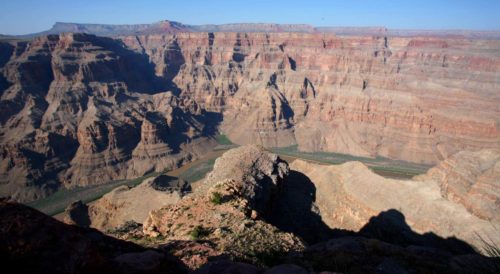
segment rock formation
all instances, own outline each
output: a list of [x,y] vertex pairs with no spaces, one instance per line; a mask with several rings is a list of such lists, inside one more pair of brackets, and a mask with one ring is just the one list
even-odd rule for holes
[[[479,242],[469,236],[474,232],[497,245],[497,223],[481,219],[470,213],[460,204],[441,197],[440,186],[433,178],[416,180],[396,180],[380,177],[358,162],[326,166],[295,160],[290,166],[277,156],[256,145],[248,145],[227,152],[217,160],[213,170],[195,191],[170,204],[158,207],[170,194],[187,192],[186,184],[163,175],[147,180],[138,187],[125,190],[119,188],[88,207],[90,214],[97,204],[104,215],[118,208],[116,215],[110,217],[129,221],[117,228],[106,232],[117,238],[109,238],[92,230],[65,225],[26,207],[0,201],[0,229],[8,245],[0,247],[0,253],[6,255],[9,262],[31,262],[33,270],[44,271],[51,268],[46,263],[74,244],[91,250],[83,254],[98,254],[83,258],[79,252],[71,253],[73,260],[66,261],[61,272],[84,269],[80,262],[92,262],[86,266],[93,270],[108,269],[119,272],[157,272],[166,268],[176,273],[184,266],[198,273],[315,273],[324,271],[366,273],[434,273],[494,273],[500,266],[498,259],[481,255],[462,239],[474,244]],[[327,239],[312,243],[300,238],[304,230],[295,229],[305,224],[310,234],[329,233]],[[80,203],[74,203],[67,212],[75,224],[80,224],[85,206]],[[487,169],[492,166],[489,160],[496,159],[484,151],[480,154],[468,153],[463,155],[481,158],[480,165]],[[129,212],[139,216],[152,207],[143,225],[133,221],[135,216],[119,214]],[[62,248],[44,248],[48,242]],[[31,252],[41,252],[42,257],[35,257]],[[177,257],[182,263],[173,260],[167,253]],[[127,248],[121,240],[132,241]],[[101,244],[92,249],[98,240]],[[316,223],[306,225],[311,220]]]
[[240,184],[232,180],[225,180],[214,185],[205,196],[186,197],[176,204],[164,207],[160,209],[151,211],[143,226],[144,234],[151,237],[159,237],[171,241],[203,240],[213,243],[216,247],[218,255],[224,254],[234,259],[263,264],[254,254],[275,253],[284,253],[303,250],[303,240],[290,233],[283,232],[262,220],[256,218],[254,214],[255,208],[251,207]]
[[433,180],[439,184],[442,196],[451,201],[461,204],[466,207],[469,212],[482,219],[489,220],[496,222],[500,221],[500,151],[496,150],[483,150],[475,152],[467,151],[462,151],[441,162],[435,167],[431,169],[424,175],[418,176],[418,180]]
[[419,163],[434,164],[461,150],[499,149],[500,139],[498,107],[500,100],[497,91],[500,60],[495,53],[500,47],[500,41],[437,36],[396,37],[384,35],[339,36],[329,33],[269,32],[183,32],[182,26],[164,22],[163,27],[182,29],[175,34],[122,35],[114,39],[82,34],[49,35],[26,41],[1,42],[0,74],[1,106],[0,125],[0,194],[17,200],[30,201],[49,194],[58,188],[102,183],[111,180],[136,177],[150,171],[159,171],[194,159],[211,147],[210,137],[220,129],[234,142],[240,144],[254,143],[271,147],[295,145],[306,151],[326,151],[373,157],[381,156]]
[[275,154],[268,153],[261,148],[255,145],[242,146],[242,147],[230,150],[217,159],[214,165],[213,171],[208,174],[202,185],[197,191],[205,196],[207,191],[207,187],[212,187],[219,182],[226,180],[231,180],[238,185],[237,188],[239,192],[247,201],[252,209],[261,214],[267,214],[274,198],[278,195],[282,184],[288,173],[288,164],[282,160]]
[[262,220],[271,208],[273,202],[271,198],[278,192],[287,174],[288,168],[286,163],[273,154],[269,154],[255,145],[241,147],[228,151],[216,161],[213,171],[207,175],[202,187],[198,188],[196,195],[188,196],[176,204],[151,211],[143,227],[145,235],[156,237],[160,235],[170,240],[187,240],[191,238],[208,240],[216,244],[218,250],[222,250],[234,258],[257,262],[252,254],[258,254],[266,252],[282,252],[298,251],[302,249],[304,243],[292,234],[282,232],[270,224]]
[[[190,189],[186,182],[165,175],[161,175],[155,178],[147,179],[138,186],[131,188],[127,186],[122,186],[115,189],[105,195],[101,198],[84,208],[78,203],[70,205],[65,214],[64,221],[70,224],[76,224],[82,226],[90,226],[99,230],[104,231],[115,229],[130,221],[142,224],[148,216],[149,212],[167,205],[177,203]],[[85,215],[87,219],[82,222],[80,218],[75,217],[75,215]]]
[[3,110],[1,115],[0,158],[0,194],[22,202],[40,198],[63,186],[68,187],[105,183],[111,180],[137,177],[151,171],[161,171],[191,160],[206,152],[213,142],[204,137],[212,122],[204,118],[205,112],[192,100],[180,98],[168,90],[169,86],[155,76],[153,67],[146,56],[127,49],[117,40],[81,34],[62,34],[37,38],[28,43],[24,42],[1,43],[6,46],[5,61],[3,57],[0,72],[6,84],[2,86],[0,105]]
[[[336,166],[322,166],[297,160],[292,163],[289,176],[280,176],[279,193],[267,207],[274,212],[265,219],[253,214],[254,209],[249,202],[253,197],[263,196],[264,188],[254,188],[259,191],[249,195],[244,185],[257,186],[266,183],[259,174],[268,173],[280,164],[287,165],[273,155],[256,146],[245,146],[226,153],[218,159],[213,171],[208,175],[196,195],[186,197],[177,204],[152,211],[142,230],[146,236],[164,238],[168,241],[187,241],[191,238],[201,239],[206,243],[214,243],[213,246],[191,247],[188,253],[203,257],[201,250],[234,259],[254,263],[252,265],[220,260],[210,262],[198,269],[196,273],[229,273],[236,271],[247,273],[272,273],[277,270],[301,273],[326,270],[333,271],[362,272],[384,271],[402,272],[417,269],[421,272],[465,272],[469,271],[490,272],[498,266],[498,262],[478,255],[462,238],[479,245],[479,239],[472,239],[475,233],[493,241],[498,241],[495,225],[471,215],[462,207],[441,197],[438,185],[433,181],[401,181],[382,178],[360,163],[354,162]],[[275,214],[280,214],[289,224],[285,231],[295,232],[290,227],[303,225],[301,218],[308,218],[303,214],[318,214],[330,229],[334,238],[303,248],[299,245],[282,245],[294,242],[292,234],[285,233],[271,224],[276,223]],[[311,184],[315,186],[309,205],[304,211],[296,210],[297,205],[308,199],[309,193],[302,188],[297,189],[299,196],[288,196],[295,183],[302,187]],[[261,254],[263,252],[274,258],[273,264],[259,256],[253,257],[250,253]],[[174,254],[181,254],[185,263],[191,258],[178,249]],[[292,213],[280,208],[279,201],[286,201],[286,205]],[[312,228],[308,233],[321,233],[320,227]],[[294,251],[287,254],[277,255],[280,250]],[[263,270],[262,266],[275,266]],[[201,265],[191,265],[193,269]]]
[[[374,173],[361,163],[357,162],[350,162],[340,165],[333,165],[327,166],[309,163],[301,160],[296,160],[290,166],[292,172],[298,172],[304,175],[315,188],[315,199],[314,203],[323,222],[332,229],[342,229],[352,231],[358,231],[363,230],[370,220],[381,212],[392,210],[398,210],[397,214],[390,213],[386,215],[396,223],[407,223],[411,230],[420,233],[432,232],[443,238],[455,237],[463,240],[479,249],[485,248],[482,238],[497,244],[500,244],[499,232],[500,222],[493,220],[484,220],[470,213],[459,203],[442,197],[439,184],[432,180],[399,180],[384,178]],[[498,188],[490,188],[493,196],[498,195]],[[464,169],[464,173],[468,173],[468,169]],[[498,212],[493,215],[497,218]],[[500,179],[497,175],[496,180]],[[473,168],[470,172],[474,172]]]
[[156,66],[156,73],[169,79],[174,74],[173,80],[181,92],[181,96],[192,98],[204,109],[222,113],[224,119],[220,128],[230,139],[239,144],[256,143],[266,146],[284,146],[298,144],[300,149],[310,151],[330,151],[371,157],[380,156],[421,163],[434,164],[460,150],[488,148],[498,148],[500,137],[497,125],[499,97],[495,92],[495,75],[500,63],[494,52],[500,45],[496,39],[486,41],[439,37],[337,36],[330,34],[283,33],[180,33],[174,36],[148,36],[120,37],[127,46],[146,53]]

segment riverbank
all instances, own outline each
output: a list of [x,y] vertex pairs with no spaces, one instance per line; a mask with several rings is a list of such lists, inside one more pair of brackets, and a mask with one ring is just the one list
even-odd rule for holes
[[[162,174],[180,178],[190,183],[200,181],[208,173],[212,170],[216,159],[228,150],[237,146],[226,137],[222,135],[217,137],[219,144],[210,152],[203,156],[205,157],[193,161],[171,171],[159,172],[150,173],[134,179],[115,181],[100,185],[61,190],[46,198],[26,204],[46,214],[53,216],[62,213],[68,205],[75,201],[80,200],[85,203],[91,203],[117,187],[125,185],[133,187],[139,184],[148,178]],[[296,146],[282,148],[272,148],[268,149],[270,152],[275,153],[285,160],[290,163],[297,159],[299,159],[325,165],[340,164],[350,161],[359,161],[365,164],[376,173],[384,177],[400,179],[409,179],[416,175],[425,173],[430,166],[422,165],[378,157],[379,158],[368,158],[342,154],[325,152],[302,152],[298,150]]]

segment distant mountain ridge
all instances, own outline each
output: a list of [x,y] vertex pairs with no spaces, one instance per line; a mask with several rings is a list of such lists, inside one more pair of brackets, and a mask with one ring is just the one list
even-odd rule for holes
[[181,32],[286,32],[309,33],[334,33],[338,35],[363,35],[386,36],[439,36],[469,38],[494,39],[500,39],[500,30],[485,31],[479,30],[424,30],[402,29],[389,29],[382,26],[360,27],[338,27],[326,26],[318,27],[306,24],[285,24],[263,23],[245,23],[223,24],[189,25],[173,21],[165,20],[149,24],[126,24],[122,25],[81,23],[57,22],[48,30],[36,33],[23,35],[9,36],[27,38],[53,34],[59,34],[68,32],[79,33],[86,33],[101,36],[116,36],[137,35],[160,34],[169,34]]

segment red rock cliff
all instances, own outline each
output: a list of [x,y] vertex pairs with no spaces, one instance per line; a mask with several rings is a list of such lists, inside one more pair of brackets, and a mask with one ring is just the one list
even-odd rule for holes
[[224,113],[223,131],[236,143],[257,143],[269,146],[283,146],[298,144],[300,149],[311,151],[328,151],[367,156],[382,156],[416,162],[432,164],[460,150],[500,146],[500,96],[498,92],[498,72],[500,68],[500,41],[421,37],[394,38],[362,36],[337,36],[329,34],[283,33],[181,33],[176,35],[123,37],[123,42],[130,47],[146,53],[156,65],[156,75],[173,79],[181,91],[181,96],[192,98],[206,110]]
[[203,154],[211,145],[210,138],[218,127],[238,144],[254,143],[270,146],[287,146],[297,144],[300,149],[310,151],[329,151],[374,157],[381,156],[421,163],[434,163],[457,151],[500,147],[500,97],[499,93],[500,41],[423,37],[387,38],[383,36],[339,36],[317,33],[199,33],[127,36],[114,39],[82,34],[64,34],[41,37],[28,42],[2,42],[0,58],[0,192],[2,196],[10,195],[19,200],[32,200],[48,194],[63,183],[67,186],[94,184],[141,175],[147,172],[172,167]]

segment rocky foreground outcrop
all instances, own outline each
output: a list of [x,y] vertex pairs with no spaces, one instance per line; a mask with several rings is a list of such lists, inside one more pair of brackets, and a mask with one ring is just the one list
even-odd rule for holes
[[172,241],[199,239],[212,242],[216,247],[220,255],[224,254],[232,258],[262,264],[262,257],[302,250],[304,242],[293,234],[280,231],[274,226],[266,222],[263,218],[268,215],[273,206],[274,200],[286,178],[288,170],[288,165],[276,155],[267,153],[260,147],[253,145],[238,148],[227,152],[217,159],[213,171],[208,175],[195,195],[185,197],[179,203],[151,211],[143,226],[144,234],[153,237],[160,237]]
[[[444,273],[490,272],[498,266],[498,262],[478,255],[470,243],[480,249],[486,245],[476,235],[494,244],[499,243],[497,225],[474,216],[460,205],[441,197],[438,184],[433,181],[392,180],[378,176],[361,163],[353,162],[336,166],[324,166],[296,160],[288,168],[286,162],[256,146],[244,146],[226,153],[218,159],[214,168],[194,195],[186,197],[178,203],[151,212],[143,227],[144,235],[167,241],[186,241],[200,239],[212,244],[188,248],[187,254],[196,254],[196,260],[177,248],[186,244],[177,245],[176,252],[191,268],[198,268],[206,260],[203,252],[209,252],[212,256],[254,263],[251,265],[218,260],[199,268],[198,273],[222,273],[234,271],[246,271],[251,274],[264,272],[263,266],[277,266],[266,271],[296,271],[303,274],[312,271],[344,271],[356,273],[379,271],[386,273],[438,271]],[[274,185],[274,198],[266,203],[266,214],[253,208],[250,201],[257,197],[266,197],[270,189],[262,187],[272,179],[263,174],[275,174],[279,184]],[[251,186],[255,191],[250,193],[246,191],[244,185]],[[308,242],[299,242],[297,234]]]
[[262,215],[267,215],[272,205],[274,199],[279,195],[282,185],[287,177],[289,171],[288,164],[275,154],[269,153],[261,147],[254,145],[249,145],[234,149],[225,153],[215,161],[213,171],[209,173],[198,191],[204,195],[216,184],[222,181],[229,180],[236,184],[237,191],[247,200],[251,209]]
[[182,263],[173,257],[159,250],[148,249],[132,243],[118,240],[112,237],[107,236],[96,230],[83,228],[64,224],[42,213],[23,205],[0,200],[0,252],[2,264],[6,271],[14,271],[18,273],[182,273],[186,272]]
[[66,223],[87,227],[89,226],[97,229],[101,231],[106,231],[115,229],[124,225],[128,222],[143,223],[146,219],[150,211],[157,209],[170,204],[175,204],[180,201],[182,197],[188,193],[191,189],[188,183],[182,180],[163,175],[153,178],[147,179],[138,186],[131,188],[127,186],[122,186],[115,189],[89,205],[84,205],[80,202],[76,202],[72,204],[67,208],[63,218]]
[[[187,197],[177,204],[152,211],[143,226],[144,234],[153,238],[158,237],[170,241],[178,241],[201,240],[211,242],[215,249],[218,257],[224,255],[237,260],[241,260],[263,265],[262,258],[276,254],[285,254],[289,252],[302,250],[304,244],[301,239],[290,233],[283,232],[262,220],[256,219],[255,210],[250,205],[238,183],[231,180],[227,180],[218,183],[204,196],[200,196],[195,198]],[[184,258],[189,265],[189,254],[185,254]],[[191,267],[198,267],[201,265],[195,265]]]
[[[342,165],[324,166],[296,160],[290,166],[276,155],[266,152],[262,147],[251,145],[231,150],[218,159],[213,170],[194,192],[183,197],[178,202],[151,210],[142,225],[133,221],[106,232],[117,238],[130,241],[142,246],[142,251],[106,255],[111,266],[136,268],[138,272],[155,271],[174,262],[165,258],[167,253],[177,257],[184,266],[198,273],[318,273],[324,271],[354,273],[496,273],[500,266],[500,260],[479,254],[470,244],[478,244],[467,237],[474,232],[496,245],[498,231],[490,229],[486,224],[495,225],[471,214],[461,204],[442,198],[439,186],[435,181],[395,180],[379,177],[359,162],[350,162]],[[34,270],[50,268],[33,257],[21,255],[40,250],[36,248],[21,249],[48,237],[50,243],[54,242],[52,231],[58,236],[56,243],[62,242],[63,251],[76,242],[65,241],[67,231],[96,231],[62,224],[31,209],[10,203],[2,203],[0,209],[2,234],[8,242],[8,250],[2,250],[9,260],[34,262]],[[185,189],[183,183],[165,179],[161,176],[135,188],[140,190],[147,186],[149,190],[171,192]],[[72,220],[81,220],[87,206],[77,202],[70,209]],[[131,213],[145,212],[148,208],[140,206],[138,195],[120,196],[124,203],[130,197],[138,211],[128,207]],[[50,249],[41,253],[49,259],[60,254]],[[36,224],[35,232],[24,230],[29,220]],[[47,235],[42,224],[55,224]],[[68,264],[72,267],[67,272],[75,272],[84,266]],[[90,237],[92,241],[107,242],[100,235]],[[22,214],[13,214],[18,207],[24,210]],[[142,194],[137,190],[131,189],[123,192]],[[11,251],[14,247],[25,251],[20,253]]]

